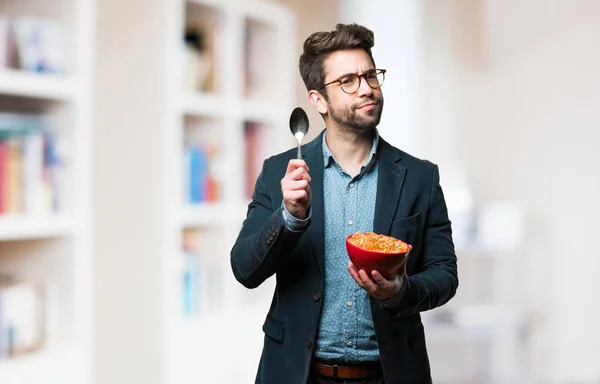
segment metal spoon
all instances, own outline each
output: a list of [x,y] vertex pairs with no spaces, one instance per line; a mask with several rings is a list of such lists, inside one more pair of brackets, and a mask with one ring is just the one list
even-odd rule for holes
[[309,121],[306,112],[300,107],[296,107],[291,114],[289,123],[292,134],[296,137],[298,143],[297,156],[298,159],[302,159],[301,145],[301,141],[308,131],[309,127]]

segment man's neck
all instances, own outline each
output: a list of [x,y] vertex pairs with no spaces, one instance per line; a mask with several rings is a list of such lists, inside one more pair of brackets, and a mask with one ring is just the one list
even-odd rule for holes
[[365,164],[369,157],[372,148],[373,140],[374,130],[357,133],[346,130],[342,131],[333,127],[326,130],[326,142],[329,149],[344,170],[352,176],[354,176],[360,172],[360,168]]

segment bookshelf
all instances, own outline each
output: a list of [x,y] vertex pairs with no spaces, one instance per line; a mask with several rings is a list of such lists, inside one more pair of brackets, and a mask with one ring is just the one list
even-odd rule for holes
[[[64,0],[57,2],[0,0],[0,48],[0,83],[0,179],[0,328],[0,383],[16,383],[84,384],[91,382],[91,287],[90,166],[92,49],[94,0]],[[41,51],[32,50],[27,43],[36,30],[41,38]]]
[[12,217],[4,215],[0,217],[0,241],[10,241],[59,237],[68,237],[75,233],[72,217],[67,214],[53,214],[34,219],[23,215],[16,215]]
[[[173,6],[169,37],[172,42],[180,41],[184,30],[203,30],[211,42],[207,44],[213,71],[209,76],[213,84],[205,89],[188,84],[171,81],[169,116],[171,120],[165,141],[172,151],[167,156],[168,169],[187,170],[183,172],[169,172],[170,185],[176,186],[166,196],[169,212],[179,212],[171,220],[166,261],[174,266],[164,269],[171,272],[164,280],[172,305],[166,310],[171,356],[165,373],[169,383],[191,383],[198,379],[196,373],[198,360],[207,366],[215,366],[237,353],[248,358],[235,360],[249,366],[220,370],[219,382],[244,382],[252,379],[260,351],[260,339],[248,346],[238,346],[236,351],[221,345],[225,338],[231,342],[231,329],[246,327],[239,320],[239,313],[254,314],[257,307],[266,310],[272,294],[271,284],[249,292],[235,281],[229,263],[229,252],[244,219],[250,198],[249,192],[265,157],[291,147],[292,139],[287,126],[290,112],[294,108],[297,59],[294,50],[295,17],[289,9],[276,3],[259,1],[236,1],[222,2],[193,0]],[[181,156],[185,146],[195,142],[215,150],[208,166],[218,186],[213,198],[197,202],[190,201],[189,181],[189,157]],[[196,260],[201,266],[198,275],[199,293],[191,292],[200,302],[195,313],[184,315],[180,307],[185,295],[190,300],[190,291],[182,288],[181,277],[186,265],[176,258],[182,258],[182,242],[185,235],[193,238]],[[249,332],[260,338],[261,318],[257,315]],[[180,46],[174,42],[170,57],[178,57]],[[174,60],[170,73],[179,73],[178,69]],[[224,350],[216,355],[214,350]]]
[[[249,369],[254,372],[261,343],[230,348],[230,324],[241,321],[240,310],[270,300],[269,286],[249,292],[233,278],[228,255],[246,213],[249,198],[246,192],[249,180],[257,175],[246,176],[246,126],[249,122],[264,130],[254,161],[293,146],[287,122],[294,105],[297,74],[294,14],[287,8],[276,3],[250,0],[158,0],[150,7],[141,2],[127,2],[109,0],[98,2],[97,128],[94,139],[96,190],[94,222],[95,321],[94,336],[95,381],[157,384],[180,384],[210,381],[203,374],[232,353],[247,353]],[[215,383],[246,382],[251,378],[235,380],[236,370],[229,367]],[[238,315],[226,321],[220,319],[235,308]],[[259,324],[250,331],[256,336],[263,334]],[[136,28],[131,28],[131,15],[135,15]],[[225,354],[214,353],[225,348]]]
[[18,96],[28,98],[35,98],[59,101],[68,102],[73,100],[77,93],[77,85],[76,80],[71,77],[41,76],[38,74],[11,69],[3,69],[0,78],[0,94],[7,96]]

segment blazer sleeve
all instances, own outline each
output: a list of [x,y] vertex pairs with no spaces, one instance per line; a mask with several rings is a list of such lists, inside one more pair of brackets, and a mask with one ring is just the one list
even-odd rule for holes
[[382,303],[383,307],[396,317],[408,315],[429,310],[441,306],[450,300],[455,294],[458,287],[457,259],[452,238],[451,223],[448,216],[447,208],[439,180],[439,168],[434,164],[428,213],[427,214],[423,248],[423,260],[418,273],[406,277],[403,289],[397,296]]
[[[277,272],[286,263],[286,258],[297,244],[308,225],[302,231],[292,231],[287,229],[281,207],[281,199],[274,203],[269,187],[271,183],[269,176],[272,171],[270,161],[266,160],[257,179],[251,202],[240,232],[230,252],[230,261],[234,276],[241,284],[248,288],[255,288],[259,286],[267,279]],[[276,185],[279,186],[279,180],[276,180]]]

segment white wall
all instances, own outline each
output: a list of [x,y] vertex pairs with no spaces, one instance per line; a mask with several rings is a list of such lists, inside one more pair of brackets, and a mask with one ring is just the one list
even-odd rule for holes
[[439,120],[427,115],[429,111],[445,111],[450,118],[444,129],[451,145],[445,151],[446,158],[466,168],[479,204],[500,199],[511,201],[524,208],[528,219],[527,246],[522,255],[524,268],[528,268],[523,295],[529,300],[533,323],[529,333],[531,370],[534,383],[599,382],[600,368],[597,363],[600,352],[600,310],[595,292],[600,292],[598,250],[592,241],[598,229],[600,182],[598,144],[600,137],[600,1],[528,0],[524,2],[500,0],[458,1],[453,3],[424,0],[424,78],[432,77],[424,82],[421,127],[429,150],[435,153],[441,144],[432,144],[440,130]]
[[[321,116],[310,102],[308,98],[308,94],[299,72],[298,65],[298,61],[303,49],[304,42],[309,35],[318,31],[329,31],[334,29],[336,24],[339,20],[338,0],[330,0],[326,1],[316,0],[280,0],[278,2],[286,5],[292,9],[296,16],[296,37],[295,54],[296,52],[295,71],[296,87],[295,89],[297,104],[305,110],[309,118],[310,125],[308,134],[303,142],[306,143],[313,139],[321,133],[325,126],[324,122]],[[290,145],[295,144],[295,139],[290,135]],[[315,13],[315,9],[320,10]]]
[[164,160],[162,124],[166,107],[164,74],[166,62],[164,52],[165,30],[164,26],[165,2],[161,0],[124,2],[120,1],[102,0],[97,3],[98,30],[96,44],[95,107],[94,158],[94,312],[94,384],[142,383],[147,384],[160,384],[163,364],[160,347],[164,328],[162,322],[161,257],[164,217],[162,213],[163,190],[162,175]]
[[417,98],[419,83],[420,53],[420,1],[416,0],[395,1],[373,0],[369,1],[359,0],[344,0],[339,3],[340,21],[344,23],[356,22],[365,26],[374,31],[375,35],[375,45],[373,49],[373,55],[377,67],[387,69],[386,79],[382,88],[385,100],[384,110],[379,128],[382,137],[392,144],[418,157],[421,153],[419,131],[415,128],[418,124],[419,99]]
[[455,165],[464,168],[478,205],[500,200],[512,202],[524,210],[527,220],[527,241],[523,248],[524,296],[529,305],[532,324],[526,338],[530,347],[528,364],[535,383],[593,382],[600,380],[600,368],[596,363],[600,350],[600,311],[592,292],[600,291],[598,252],[592,244],[600,211],[593,198],[600,195],[600,157],[596,144],[600,139],[600,2],[593,0],[564,1],[560,0],[459,0],[451,2],[432,0],[394,2],[347,0],[340,3],[340,22],[359,22],[374,30],[376,39],[374,55],[378,65],[390,69],[384,88],[386,104],[380,129],[385,138],[401,148],[440,164],[443,182],[450,174],[443,171]]

